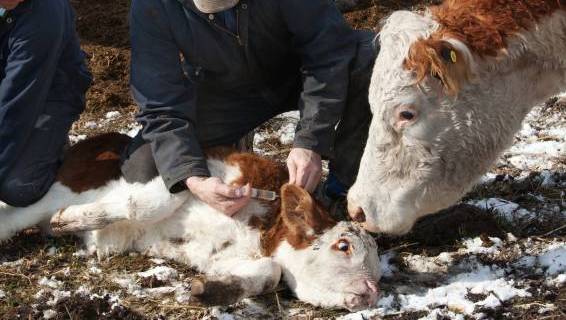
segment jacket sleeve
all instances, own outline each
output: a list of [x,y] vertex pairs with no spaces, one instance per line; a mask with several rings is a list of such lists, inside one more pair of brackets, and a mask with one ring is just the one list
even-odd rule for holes
[[5,75],[0,84],[0,182],[4,179],[7,171],[19,157],[38,121],[39,117],[44,110],[47,97],[55,75],[58,60],[60,56],[64,32],[63,18],[58,11],[53,11],[48,20],[31,14],[22,15],[15,23],[17,24],[9,31],[7,43],[9,54],[6,58]]
[[166,12],[159,0],[134,0],[131,7],[130,24],[132,49],[131,72],[131,86],[134,98],[140,107],[138,120],[143,126],[142,137],[150,143],[158,171],[168,188],[174,193],[185,189],[184,180],[191,176],[210,176],[203,153],[197,140],[195,131],[196,109],[196,99],[194,87],[183,73],[180,58],[180,52],[173,38]]
[[332,157],[335,127],[340,118],[346,102],[349,79],[349,66],[354,57],[356,50],[355,34],[345,21],[331,0],[281,0],[280,4],[283,17],[291,33],[294,50],[302,57],[303,90],[299,103],[301,118],[297,127],[294,146],[312,150],[326,157]]

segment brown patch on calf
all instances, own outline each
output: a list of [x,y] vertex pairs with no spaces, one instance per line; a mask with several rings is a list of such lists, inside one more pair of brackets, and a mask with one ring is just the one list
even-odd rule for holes
[[296,186],[287,184],[281,188],[281,208],[280,213],[276,218],[274,225],[266,231],[262,233],[261,240],[263,254],[266,256],[272,255],[282,241],[285,240],[295,249],[303,249],[309,246],[320,234],[336,225],[336,223],[322,207],[318,205],[308,192],[301,188]]
[[205,150],[208,159],[216,159],[223,160],[226,164],[231,165],[238,166],[242,172],[242,176],[232,183],[235,185],[243,186],[249,183],[252,187],[260,189],[275,191],[280,189],[282,185],[288,181],[288,174],[283,165],[272,160],[266,159],[255,154],[249,153],[242,153],[231,147],[216,147]]
[[456,39],[464,43],[473,54],[481,58],[489,56],[495,57],[506,50],[509,38],[524,30],[528,30],[543,18],[549,16],[558,10],[565,10],[566,1],[560,0],[447,0],[442,5],[432,6],[430,10],[435,20],[440,23],[440,29],[434,33],[427,39],[422,39],[414,43],[409,50],[409,54],[404,63],[405,68],[414,72],[419,82],[423,80],[427,75],[436,75],[441,79],[449,94],[456,94],[463,84],[470,79],[469,67],[462,53],[453,48],[457,58],[455,62],[449,60],[443,50],[451,45],[444,40],[449,38]]
[[120,167],[120,155],[123,150],[132,139],[128,136],[116,133],[108,133],[79,142],[68,150],[65,155],[64,161],[58,173],[57,180],[71,189],[74,193],[79,193],[103,186],[110,181],[117,179],[121,176]]

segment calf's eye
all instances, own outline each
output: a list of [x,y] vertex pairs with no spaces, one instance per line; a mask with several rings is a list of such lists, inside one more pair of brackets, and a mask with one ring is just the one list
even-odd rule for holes
[[337,249],[340,251],[347,252],[350,250],[350,245],[348,241],[344,240],[340,240],[337,245]]

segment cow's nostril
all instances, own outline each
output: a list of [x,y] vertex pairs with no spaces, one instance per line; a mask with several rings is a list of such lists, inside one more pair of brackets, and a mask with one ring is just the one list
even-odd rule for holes
[[407,111],[402,111],[400,114],[400,118],[403,120],[410,121],[414,119],[415,118],[415,114],[413,112]]
[[358,207],[359,208],[354,209],[353,211],[349,212],[351,219],[356,222],[362,223],[366,221],[365,213],[364,213],[362,209]]

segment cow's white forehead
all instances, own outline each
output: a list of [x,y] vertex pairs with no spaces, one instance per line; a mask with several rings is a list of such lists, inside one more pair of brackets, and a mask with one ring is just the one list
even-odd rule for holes
[[387,18],[380,33],[380,37],[381,47],[384,54],[391,54],[390,59],[401,60],[406,56],[412,43],[421,38],[427,38],[440,27],[438,22],[433,19],[430,14],[426,13],[422,15],[408,11],[396,11]]

